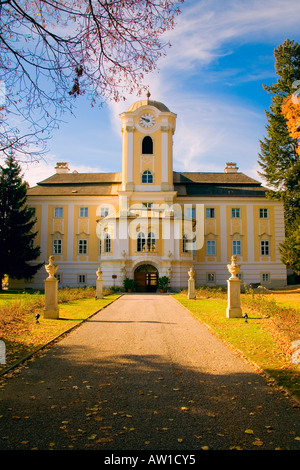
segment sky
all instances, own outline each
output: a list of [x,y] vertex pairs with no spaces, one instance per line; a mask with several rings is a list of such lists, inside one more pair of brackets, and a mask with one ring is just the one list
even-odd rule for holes
[[[149,88],[151,99],[162,102],[173,112],[177,114],[177,122],[173,142],[173,171],[223,172],[226,162],[236,162],[240,171],[265,184],[257,172],[260,147],[259,141],[266,135],[265,127],[267,123],[265,111],[269,109],[271,98],[263,88],[263,84],[270,85],[277,80],[274,65],[274,49],[288,38],[300,43],[300,0],[185,0],[174,29],[163,38],[170,41],[173,46],[167,50],[167,55],[158,64],[158,70],[146,76],[144,82]],[[32,186],[55,173],[56,162],[68,162],[71,171],[86,172],[121,172],[122,141],[121,136],[121,125],[119,114],[140,98],[130,95],[126,101],[121,103],[107,102],[104,106],[92,108],[83,95],[78,99],[74,117],[67,116],[48,144],[49,152],[39,163],[23,165],[24,178]]]

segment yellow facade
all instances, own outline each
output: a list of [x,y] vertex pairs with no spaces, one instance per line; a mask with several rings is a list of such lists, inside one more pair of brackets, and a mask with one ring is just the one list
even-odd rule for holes
[[[82,174],[69,172],[67,163],[58,164],[54,175],[28,191],[28,201],[36,210],[38,235],[35,242],[41,247],[40,260],[45,261],[53,254],[58,267],[60,285],[96,285],[96,271],[101,264],[105,286],[121,285],[125,277],[140,279],[149,272],[154,276],[168,276],[173,289],[187,287],[189,269],[193,264],[196,274],[196,284],[225,285],[229,275],[227,266],[233,254],[237,254],[241,269],[241,279],[243,283],[261,283],[267,286],[278,286],[286,283],[286,269],[280,260],[278,247],[284,238],[283,206],[280,202],[266,199],[266,191],[260,183],[239,172],[235,164],[226,164],[224,173],[181,173],[173,170],[173,136],[176,125],[176,115],[162,103],[148,99],[135,103],[120,115],[122,138],[122,168],[120,173]],[[28,287],[43,287],[45,273],[42,267],[31,282],[22,284]],[[194,243],[190,243],[189,237],[196,232]]]

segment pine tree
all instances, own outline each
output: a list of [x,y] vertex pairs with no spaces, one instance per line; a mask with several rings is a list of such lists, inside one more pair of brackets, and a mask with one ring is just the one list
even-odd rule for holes
[[295,133],[291,132],[291,127],[287,125],[287,119],[283,109],[289,98],[296,92],[295,83],[300,80],[300,44],[287,39],[284,43],[276,48],[274,52],[275,60],[275,67],[278,78],[276,83],[270,86],[262,86],[272,96],[270,108],[266,113],[268,123],[266,127],[267,135],[260,143],[261,150],[259,163],[262,169],[260,173],[272,189],[268,193],[268,197],[282,200],[284,205],[286,234],[285,242],[280,246],[281,258],[286,265],[297,273],[300,269],[297,260],[299,253],[298,237],[295,238],[295,232],[299,235],[300,217],[300,173],[299,142]]
[[30,279],[43,264],[34,263],[40,253],[40,248],[34,245],[34,240],[37,232],[33,232],[33,228],[36,221],[35,216],[34,209],[26,205],[27,195],[27,183],[22,181],[21,171],[20,167],[11,154],[5,161],[5,166],[0,166],[0,290],[2,287],[2,280],[5,274],[13,278],[20,279]]
[[300,45],[294,41],[286,40],[283,44],[277,47],[274,52],[275,60],[275,67],[278,78],[277,82],[270,86],[263,86],[266,91],[272,95],[270,110],[266,112],[268,123],[266,127],[267,132],[267,136],[260,142],[261,150],[259,163],[262,169],[260,174],[275,191],[270,191],[269,196],[282,199],[284,203],[287,227],[299,216],[300,208],[300,189],[299,185],[300,177],[300,166],[299,155],[297,152],[298,144],[297,139],[293,138],[289,132],[285,117],[282,111],[282,106],[287,97],[292,95],[296,91],[293,84],[300,79]]

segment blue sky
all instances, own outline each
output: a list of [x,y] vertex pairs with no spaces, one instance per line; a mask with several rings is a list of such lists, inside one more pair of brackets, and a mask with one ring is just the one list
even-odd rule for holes
[[[266,122],[265,110],[269,109],[270,97],[263,89],[262,84],[271,84],[277,80],[274,65],[274,49],[287,38],[300,42],[300,0],[186,0],[182,7],[175,29],[167,34],[165,39],[171,41],[172,47],[167,50],[167,56],[159,62],[157,71],[145,77],[145,82],[149,87],[152,99],[164,102],[177,116],[177,125],[174,137],[174,153],[173,170],[178,171],[223,171],[227,161],[236,162],[239,170],[258,180],[258,154],[260,150],[259,142],[266,134],[265,128]],[[110,172],[121,171],[121,138],[119,114],[127,109],[137,98],[131,95],[125,103],[107,103],[101,108],[91,108],[83,95],[77,102],[76,117],[66,116],[66,120],[54,134],[49,144],[48,156],[39,163],[23,166],[25,177],[31,186],[53,174],[56,161],[67,161],[71,171],[86,172]]]

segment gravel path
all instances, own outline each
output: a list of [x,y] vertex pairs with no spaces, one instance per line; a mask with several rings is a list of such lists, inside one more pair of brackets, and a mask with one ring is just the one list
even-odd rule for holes
[[245,361],[227,347],[169,295],[136,294],[123,296],[29,362],[14,377],[4,380],[4,386],[0,390],[0,449],[47,449],[152,450],[196,451],[202,449],[220,450],[239,449],[249,450],[300,449],[300,431],[299,408],[289,399],[272,387]]

